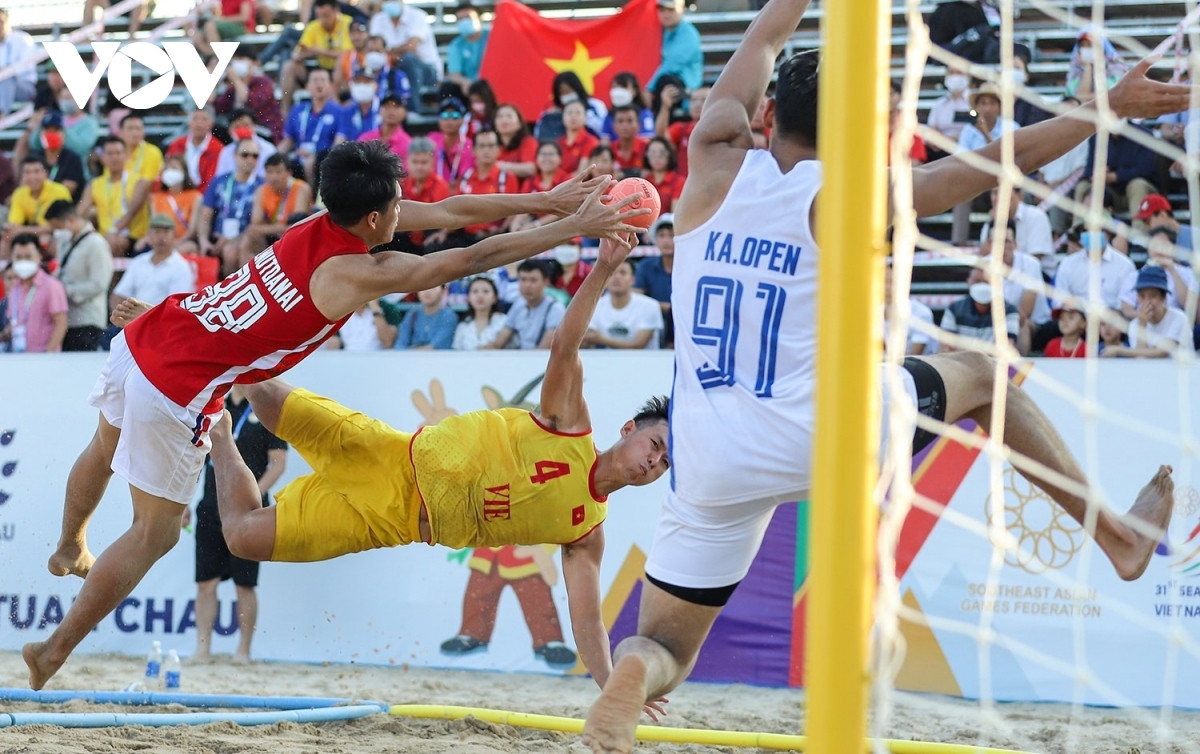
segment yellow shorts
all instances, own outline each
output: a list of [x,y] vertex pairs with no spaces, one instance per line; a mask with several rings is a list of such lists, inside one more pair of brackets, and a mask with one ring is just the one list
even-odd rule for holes
[[412,434],[400,432],[383,423],[309,391],[297,388],[285,400],[275,434],[292,445],[310,465],[314,473],[294,480],[276,494],[276,538],[271,560],[293,562],[319,561],[363,550],[408,544],[419,540],[420,498],[409,453]]

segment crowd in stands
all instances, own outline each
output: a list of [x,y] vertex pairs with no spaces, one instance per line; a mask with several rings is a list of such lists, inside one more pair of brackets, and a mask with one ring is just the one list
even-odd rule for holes
[[[115,334],[107,322],[108,307],[129,296],[155,302],[212,282],[244,264],[292,225],[320,208],[320,164],[336,143],[380,139],[405,161],[403,195],[411,201],[435,202],[454,195],[549,191],[586,168],[649,180],[660,194],[665,215],[641,238],[642,252],[611,280],[585,344],[597,348],[671,348],[670,280],[674,248],[672,214],[688,173],[687,146],[706,99],[700,32],[685,17],[684,0],[657,0],[661,32],[662,65],[648,79],[619,71],[606,92],[593,92],[570,70],[555,76],[542,113],[529,123],[518,107],[500,100],[479,70],[490,35],[479,8],[466,1],[453,8],[457,33],[442,55],[426,11],[398,0],[303,0],[298,17],[264,48],[241,43],[207,105],[187,113],[185,130],[157,142],[146,137],[146,111],[128,110],[105,89],[81,109],[53,67],[26,70],[0,82],[0,112],[27,101],[36,109],[9,157],[0,153],[0,199],[8,219],[0,239],[4,304],[0,306],[0,349],[10,351],[95,350]],[[1099,255],[1102,302],[1102,356],[1165,356],[1200,333],[1184,314],[1192,288],[1192,229],[1178,222],[1166,195],[1183,167],[1144,145],[1157,138],[1200,152],[1200,132],[1184,115],[1155,124],[1126,124],[1137,136],[1115,135],[1098,157],[1094,138],[1032,176],[1063,197],[1092,202],[1092,166],[1100,156],[1108,169],[1099,200],[1110,214],[1106,230],[1086,230],[1082,218],[1017,189],[1008,200],[1007,223],[985,222],[979,238],[968,238],[971,211],[996,214],[996,192],[956,209],[952,242],[980,248],[963,296],[937,315],[914,299],[910,353],[964,347],[963,338],[994,338],[988,255],[1000,252],[1007,337],[1022,355],[1082,356],[1080,325],[1100,311],[1088,301],[1089,255]],[[385,298],[359,310],[331,343],[346,350],[547,348],[567,302],[590,271],[591,238],[524,262],[402,300]],[[915,165],[987,143],[1050,116],[1035,98],[1019,98],[1011,120],[1002,117],[1000,89],[977,69],[949,68],[925,125],[942,138],[916,139],[908,153]],[[940,4],[929,19],[933,40],[982,65],[999,61],[989,4],[952,0]],[[1063,103],[1088,99],[1124,71],[1127,62],[1111,43],[1085,31],[1076,40],[1062,85]],[[222,0],[190,30],[197,49],[211,56],[214,42],[239,39],[274,21],[271,6],[251,0]],[[547,222],[553,217],[520,214],[495,223],[398,234],[384,249],[423,254]],[[0,12],[0,45],[33,53],[33,42]],[[1031,51],[1017,44],[1011,78],[1017,88],[1026,85]],[[762,108],[752,121],[757,146],[767,146]],[[128,21],[134,35],[147,8],[136,9]],[[894,118],[901,109],[898,89],[890,103]],[[1097,81],[1097,59],[1104,59],[1105,80]],[[87,17],[105,2],[87,0]]]

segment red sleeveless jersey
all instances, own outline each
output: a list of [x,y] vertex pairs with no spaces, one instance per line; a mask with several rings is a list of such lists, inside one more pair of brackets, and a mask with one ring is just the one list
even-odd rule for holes
[[322,215],[289,229],[276,243],[256,255],[248,264],[214,285],[192,294],[175,294],[129,324],[123,331],[132,355],[146,378],[171,401],[198,414],[219,411],[230,384],[259,382],[282,373],[309,355],[342,326],[348,316],[334,323],[326,319],[313,304],[309,292],[310,275],[325,261],[336,256],[369,252],[364,242]]

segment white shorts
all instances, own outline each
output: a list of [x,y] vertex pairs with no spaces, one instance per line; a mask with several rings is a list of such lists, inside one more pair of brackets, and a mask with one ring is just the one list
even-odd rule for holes
[[169,400],[145,377],[133,358],[122,334],[112,340],[110,354],[88,400],[89,404],[98,408],[107,422],[121,431],[112,462],[112,470],[127,480],[131,486],[155,496],[186,505],[192,501],[205,459],[211,445],[207,431],[220,414],[190,416],[188,411]]
[[[775,510],[780,504],[808,499],[809,490],[798,489],[788,493],[738,503],[698,504],[683,500],[671,491],[664,502],[650,553],[645,568],[645,573],[661,583],[688,589],[718,589],[735,585],[744,579],[758,551]],[[890,401],[886,388],[883,392],[881,439],[881,447],[886,444]],[[914,379],[902,368],[900,374],[907,395],[915,408],[918,400]],[[721,474],[737,474],[736,467],[713,470]],[[911,442],[912,434],[910,430],[907,436]],[[798,459],[799,464],[808,460]]]

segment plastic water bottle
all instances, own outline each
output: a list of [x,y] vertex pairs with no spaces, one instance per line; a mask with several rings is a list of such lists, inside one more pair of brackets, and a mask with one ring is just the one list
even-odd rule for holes
[[164,679],[164,687],[168,690],[176,690],[180,689],[181,665],[180,659],[175,649],[170,649],[163,669]]
[[152,648],[147,658],[145,674],[147,687],[161,687],[161,670],[163,657],[161,645],[161,641],[152,641]]

